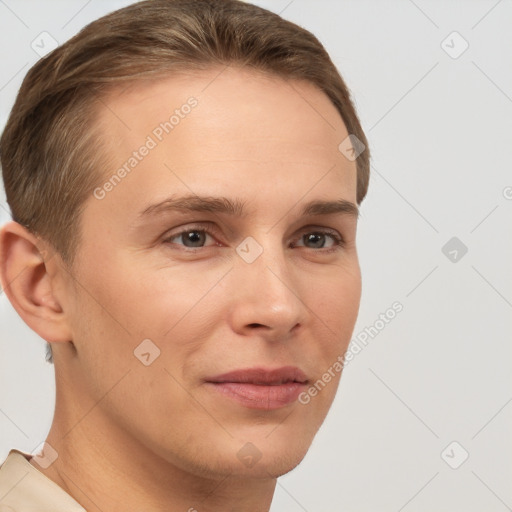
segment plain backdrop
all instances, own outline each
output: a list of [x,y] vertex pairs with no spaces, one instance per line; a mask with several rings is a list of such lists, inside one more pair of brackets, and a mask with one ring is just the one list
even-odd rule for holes
[[[414,0],[279,0],[255,2],[311,30],[324,43],[351,90],[372,150],[372,176],[358,228],[358,247],[363,276],[363,297],[354,336],[371,332],[367,343],[345,369],[334,405],[301,466],[279,480],[271,511],[402,511],[499,512],[512,509],[512,314],[512,2],[508,0],[452,1]],[[44,440],[52,419],[54,403],[53,367],[44,361],[45,343],[20,320],[3,292],[0,296],[0,460],[14,447],[31,452]],[[19,1],[0,0],[0,123],[3,127],[25,73],[39,58],[33,43],[50,36],[61,44],[91,20],[131,2],[118,0]],[[383,327],[375,321],[398,300],[404,309]],[[11,219],[2,190],[0,205],[0,223]]]

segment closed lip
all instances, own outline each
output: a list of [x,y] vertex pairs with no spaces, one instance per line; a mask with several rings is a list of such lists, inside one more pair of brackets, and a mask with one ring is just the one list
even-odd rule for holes
[[303,371],[294,366],[286,366],[274,369],[269,369],[261,367],[256,367],[236,370],[226,373],[204,379],[208,382],[213,383],[242,383],[265,386],[275,386],[293,382],[304,384],[308,383],[307,377]]

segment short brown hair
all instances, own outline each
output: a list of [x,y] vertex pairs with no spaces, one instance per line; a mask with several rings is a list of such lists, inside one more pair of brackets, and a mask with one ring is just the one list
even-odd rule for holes
[[367,140],[360,124],[347,87],[321,43],[308,31],[263,8],[237,0],[146,0],[115,11],[89,24],[71,39],[37,62],[26,75],[0,141],[0,158],[6,195],[13,219],[50,243],[68,265],[72,264],[80,239],[80,216],[85,200],[102,180],[104,157],[98,147],[94,117],[106,91],[129,82],[218,64],[246,66],[287,79],[307,80],[325,92],[340,113],[349,133],[354,135],[367,147],[357,159],[357,204],[366,196],[369,179],[369,153]]

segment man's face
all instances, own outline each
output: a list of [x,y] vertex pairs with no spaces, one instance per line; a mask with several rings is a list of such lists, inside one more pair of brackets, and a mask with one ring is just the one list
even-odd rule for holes
[[[345,158],[337,147],[349,135],[338,113],[326,96],[310,84],[284,80],[230,67],[145,83],[107,97],[99,121],[112,167],[105,170],[104,183],[117,173],[112,185],[103,186],[86,201],[81,224],[82,239],[73,279],[69,278],[66,306],[76,354],[56,361],[56,370],[67,383],[64,392],[74,396],[87,413],[69,436],[102,424],[98,444],[114,439],[146,447],[177,467],[201,475],[279,476],[295,467],[305,455],[334,398],[340,375],[332,366],[344,354],[352,334],[360,303],[361,279],[356,248],[356,217],[348,213],[301,212],[312,201],[356,201],[356,163]],[[217,200],[212,211],[149,207],[174,198],[191,197],[188,206],[199,205],[199,198],[225,198],[244,211],[218,208],[227,201]],[[279,383],[280,375],[269,376],[272,385],[263,386],[264,371],[296,366],[303,373],[286,377],[300,382]],[[239,377],[217,378],[229,372],[255,368],[263,371],[260,376],[244,375],[251,383],[234,383]],[[296,398],[323,379],[320,391],[305,404]],[[322,377],[331,367],[331,379]]]

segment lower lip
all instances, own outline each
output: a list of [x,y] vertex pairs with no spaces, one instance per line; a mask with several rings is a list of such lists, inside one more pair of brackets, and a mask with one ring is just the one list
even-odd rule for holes
[[259,385],[246,383],[225,382],[221,383],[207,383],[225,396],[234,400],[247,408],[267,410],[274,410],[288,405],[294,402],[306,387],[305,384],[294,382],[285,383],[280,385]]

